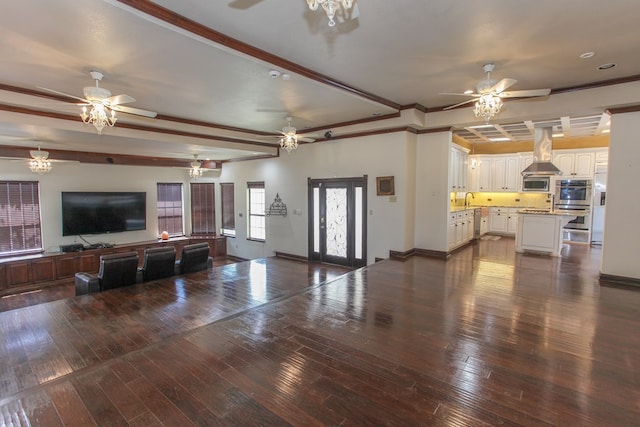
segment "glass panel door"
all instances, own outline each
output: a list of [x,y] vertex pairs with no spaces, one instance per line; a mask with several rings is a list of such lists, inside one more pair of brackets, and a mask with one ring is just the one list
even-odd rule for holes
[[355,267],[366,266],[366,177],[361,178],[329,179],[309,179],[309,260]]

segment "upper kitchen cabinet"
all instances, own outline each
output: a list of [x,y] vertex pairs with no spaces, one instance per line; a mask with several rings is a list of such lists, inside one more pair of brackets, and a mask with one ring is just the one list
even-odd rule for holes
[[506,156],[498,155],[493,157],[492,191],[517,192],[519,189],[520,179],[520,172],[519,168],[520,164],[520,160],[518,155],[510,155]]
[[594,171],[595,155],[594,151],[588,150],[563,150],[553,152],[553,163],[563,172],[563,177],[572,178],[592,178]]
[[468,150],[455,144],[451,146],[450,155],[450,165],[449,169],[450,173],[449,179],[450,185],[450,191],[457,192],[467,191],[468,185],[467,181],[468,179]]
[[473,155],[469,157],[468,185],[469,189],[468,191],[475,192],[491,191],[492,157],[487,155]]

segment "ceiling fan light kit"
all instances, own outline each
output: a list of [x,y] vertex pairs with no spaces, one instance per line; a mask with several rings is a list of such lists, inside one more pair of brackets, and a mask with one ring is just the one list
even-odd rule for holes
[[475,101],[474,106],[474,113],[477,118],[482,118],[487,122],[500,112],[503,104],[502,98],[519,98],[548,96],[551,90],[547,89],[524,90],[504,92],[518,81],[510,78],[504,78],[498,81],[491,79],[491,73],[495,68],[495,64],[488,63],[483,66],[483,70],[486,74],[486,79],[479,81],[476,87],[477,93],[466,91],[463,93],[448,93],[445,95],[456,95],[469,96],[474,98],[445,108],[443,110],[447,110],[458,107]]
[[332,27],[336,25],[334,18],[337,10],[341,7],[346,10],[351,8],[354,0],[307,0],[307,3],[310,9],[313,11],[317,10],[318,6],[322,6],[326,14],[329,19],[328,26]]
[[284,149],[289,153],[293,150],[298,148],[298,143],[297,138],[295,134],[295,130],[294,129],[294,134],[288,134],[282,137],[280,141],[280,147]]
[[105,126],[113,127],[117,120],[116,115],[116,111],[152,118],[157,116],[156,112],[120,105],[137,101],[133,97],[123,94],[112,96],[110,91],[98,85],[104,76],[100,71],[90,71],[90,76],[95,82],[95,86],[84,87],[83,92],[84,98],[79,97],[55,90],[43,87],[39,88],[49,92],[82,101],[82,108],[80,115],[83,122],[87,124],[93,124],[99,135]]
[[191,162],[189,172],[189,177],[196,180],[201,177],[203,176],[204,170],[202,169],[200,161],[198,161],[197,157],[199,156],[195,155],[194,156],[194,161]]
[[483,95],[476,101],[474,108],[474,113],[475,117],[483,119],[488,123],[490,119],[499,113],[502,107],[503,103],[499,96],[495,96],[491,94]]
[[52,163],[48,160],[49,152],[43,151],[38,146],[38,150],[31,150],[30,154],[32,158],[28,164],[31,172],[41,175],[48,173],[52,170]]

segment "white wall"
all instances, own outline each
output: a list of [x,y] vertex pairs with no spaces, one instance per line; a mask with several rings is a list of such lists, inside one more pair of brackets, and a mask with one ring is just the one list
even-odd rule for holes
[[[157,182],[182,182],[185,201],[185,206],[189,206],[189,189],[187,171],[179,168],[81,164],[77,163],[54,163],[52,173],[41,175],[31,173],[25,163],[0,160],[0,180],[14,180],[39,181],[43,240],[43,246],[47,252],[58,252],[60,244],[83,243],[78,237],[72,236],[62,237],[61,198],[61,191],[135,191],[146,192],[147,214],[146,230],[86,236],[86,239],[92,243],[108,243],[121,244],[153,240],[158,238],[157,204]],[[185,230],[190,230],[189,216],[187,212],[186,217]]]
[[415,248],[447,252],[447,218],[449,206],[449,176],[450,150],[452,138],[450,131],[418,135],[417,152],[414,160],[416,167]]
[[[376,257],[387,258],[390,250],[404,251],[413,248],[413,214],[406,213],[407,207],[413,207],[414,190],[413,165],[407,167],[407,163],[414,163],[415,135],[409,135],[405,132],[331,141],[315,144],[305,144],[289,154],[283,152],[280,158],[230,163],[224,164],[219,182],[235,182],[236,237],[228,240],[228,254],[250,259],[274,255],[274,251],[303,256],[308,256],[308,223],[307,178],[360,177],[368,174],[367,200],[368,206],[368,263],[373,262]],[[278,193],[288,209],[288,217],[267,217],[266,243],[255,242],[246,240],[246,185],[247,181],[264,181],[268,206]],[[395,199],[389,196],[376,196],[376,176],[395,176]],[[301,211],[300,215],[293,214],[296,209]]]
[[612,115],[611,126],[605,222],[605,231],[603,243],[601,273],[628,278],[640,279],[640,224],[638,220],[640,216],[640,200],[638,188],[640,181],[640,151],[639,134],[640,112]]

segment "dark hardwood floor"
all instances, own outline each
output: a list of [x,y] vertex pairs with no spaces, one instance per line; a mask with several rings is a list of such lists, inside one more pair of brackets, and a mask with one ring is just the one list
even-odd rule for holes
[[89,425],[157,426],[220,425],[459,425],[597,425],[626,426],[640,424],[640,290],[598,284],[600,249],[577,245],[567,246],[561,259],[515,253],[513,238],[479,242],[454,254],[449,261],[414,257],[405,262],[387,260],[355,271],[274,258],[226,265],[210,270],[96,294],[48,302],[0,313],[0,425],[24,426]]

